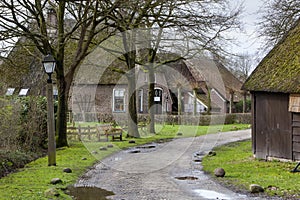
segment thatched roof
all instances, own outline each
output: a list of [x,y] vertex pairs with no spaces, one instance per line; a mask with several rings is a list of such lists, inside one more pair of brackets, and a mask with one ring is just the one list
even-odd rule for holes
[[300,28],[300,18],[295,25],[288,33],[265,57],[259,64],[244,84],[243,88],[252,91],[280,92],[287,93],[300,93]]
[[185,61],[188,67],[193,74],[197,81],[205,81],[210,88],[213,88],[219,92],[225,99],[230,100],[230,93],[234,91],[234,101],[239,101],[242,97],[241,92],[242,82],[237,79],[224,65],[220,63],[215,60],[206,58],[196,58],[198,59],[193,59]]
[[41,62],[42,56],[38,53],[33,45],[27,41],[20,39],[16,44],[9,54],[7,58],[3,58],[0,65],[0,74],[1,80],[5,91],[9,87],[16,88],[16,92],[17,91],[22,88],[30,88],[31,93],[39,93],[42,87],[46,82],[46,75],[43,70],[42,64]]

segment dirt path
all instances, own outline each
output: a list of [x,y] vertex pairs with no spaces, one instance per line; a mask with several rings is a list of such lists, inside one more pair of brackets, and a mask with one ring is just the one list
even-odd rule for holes
[[[139,200],[143,199],[152,200],[168,200],[221,199],[259,199],[235,193],[223,187],[211,179],[201,171],[202,167],[200,161],[202,156],[209,152],[215,146],[231,142],[250,138],[250,130],[239,131],[213,134],[211,134],[195,138],[189,138],[177,139],[167,143],[149,145],[120,152],[112,156],[107,158],[100,163],[96,165],[81,178],[76,184],[77,187],[82,186],[95,186],[115,193],[115,195],[106,198],[117,200]],[[195,153],[199,155],[195,163]],[[188,180],[179,180],[185,178]]]

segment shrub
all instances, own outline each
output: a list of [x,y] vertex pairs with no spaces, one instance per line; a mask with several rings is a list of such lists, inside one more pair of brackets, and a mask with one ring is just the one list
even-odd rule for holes
[[2,149],[12,150],[16,150],[29,151],[36,152],[45,147],[47,136],[47,124],[46,99],[42,97],[27,97],[21,98],[11,97],[9,98],[0,98],[0,143]]

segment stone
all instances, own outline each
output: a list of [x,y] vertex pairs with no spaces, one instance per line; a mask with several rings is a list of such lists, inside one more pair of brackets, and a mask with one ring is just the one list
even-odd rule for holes
[[99,150],[102,151],[107,151],[107,148],[105,147],[100,147]]
[[50,189],[45,190],[44,194],[46,198],[47,196],[47,198],[58,197],[60,195],[57,189],[53,188],[48,188]]
[[53,184],[53,185],[62,183],[62,180],[59,178],[53,178],[50,183]]
[[82,160],[87,160],[87,158],[83,157]]
[[214,151],[210,151],[208,154],[208,156],[216,156],[216,152]]
[[63,172],[68,173],[72,173],[72,170],[69,168],[65,168],[64,167]]
[[257,193],[264,192],[264,188],[257,184],[251,184],[249,187],[251,193]]
[[109,144],[108,146],[107,144],[107,148],[113,148],[114,147],[113,144]]
[[218,177],[224,177],[225,175],[225,170],[222,168],[216,168],[214,171],[215,176]]
[[132,144],[136,143],[135,140],[129,140],[129,143]]
[[180,132],[179,133],[178,131],[177,136],[182,136],[184,134]]
[[94,154],[98,154],[98,152],[97,151],[93,151],[90,153]]

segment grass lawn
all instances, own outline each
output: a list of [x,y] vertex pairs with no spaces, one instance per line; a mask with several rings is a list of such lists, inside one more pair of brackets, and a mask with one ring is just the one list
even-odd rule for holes
[[204,170],[212,174],[215,168],[221,167],[225,169],[226,173],[225,178],[218,178],[217,180],[232,187],[244,190],[248,190],[250,184],[258,184],[262,186],[267,194],[273,196],[277,195],[278,196],[287,198],[300,199],[300,188],[298,183],[300,183],[300,173],[292,173],[289,171],[293,170],[296,165],[297,164],[293,162],[265,161],[254,159],[251,150],[251,141],[245,141],[234,143],[215,148],[216,156],[210,157],[208,156],[204,157],[203,162]]
[[[219,131],[228,131],[248,128],[250,126],[243,124],[237,124],[235,125],[213,126],[203,126],[199,127],[193,126],[174,126],[168,125],[155,127],[159,133],[155,135],[146,134],[146,131],[141,131],[142,138],[138,139],[133,139],[137,142],[134,144],[129,144],[127,140],[131,140],[124,137],[124,141],[106,142],[97,142],[87,141],[82,143],[77,141],[70,141],[70,147],[57,150],[57,166],[47,167],[47,157],[40,158],[35,161],[28,164],[23,168],[18,170],[17,173],[12,173],[7,176],[0,179],[0,200],[15,199],[35,199],[39,200],[44,199],[48,199],[43,192],[50,188],[55,188],[59,191],[60,197],[51,197],[51,199],[71,199],[69,196],[65,195],[63,191],[67,186],[75,183],[76,181],[87,169],[98,161],[112,153],[131,146],[144,144],[163,139],[170,139],[178,137],[186,137],[203,135],[209,133],[215,133]],[[51,185],[50,182],[52,178],[61,178],[64,183],[56,185]],[[108,148],[108,151],[100,151],[99,148],[109,144],[113,144],[114,148]],[[64,173],[63,168],[71,168],[74,173]],[[177,132],[182,132],[184,136],[177,136]],[[91,154],[92,151],[97,151],[97,154]],[[87,158],[84,160],[81,158]]]

